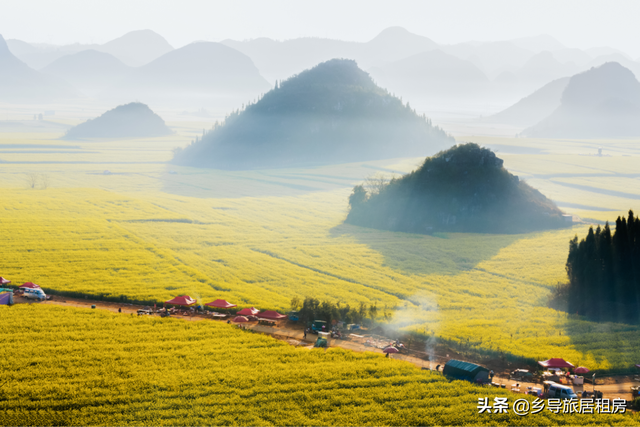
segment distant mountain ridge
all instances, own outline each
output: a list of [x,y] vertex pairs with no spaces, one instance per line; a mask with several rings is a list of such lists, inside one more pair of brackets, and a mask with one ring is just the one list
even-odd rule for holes
[[42,69],[43,73],[55,76],[66,81],[87,95],[95,95],[120,82],[123,78],[131,73],[133,69],[122,62],[111,54],[106,53],[93,50],[85,50],[77,53],[61,57]]
[[505,169],[501,160],[490,150],[471,143],[457,145],[432,157],[426,158],[421,167],[403,177],[395,179],[372,193],[360,185],[355,187],[349,200],[350,210],[345,222],[350,224],[379,229],[427,234],[438,231],[494,233],[518,233],[565,226],[561,212],[553,202]]
[[103,44],[75,44],[59,46],[43,44],[29,44],[19,40],[9,40],[8,43],[11,50],[17,57],[35,69],[42,69],[56,60],[65,56],[88,50],[93,50],[110,54],[129,66],[137,67],[145,64],[173,50],[172,46],[160,35],[150,30],[136,30]]
[[8,48],[7,44],[0,34],[0,101],[23,102],[34,102],[51,101],[76,97],[77,93],[74,89],[68,86],[63,82],[49,76],[44,75],[32,69],[13,55]]
[[113,109],[106,112],[97,118],[89,120],[74,127],[68,130],[63,139],[73,140],[77,139],[94,138],[132,138],[164,136],[173,133],[165,124],[161,117],[154,113],[147,105],[140,103],[130,103],[125,105],[121,105]]
[[488,90],[489,80],[482,71],[471,62],[452,56],[437,49],[431,51],[423,52],[379,67],[375,67],[370,70],[372,77],[382,86],[395,93],[415,96],[430,97],[468,97],[482,95]]
[[640,83],[632,72],[615,61],[576,75],[572,77],[563,92],[560,106],[548,117],[522,132],[524,135],[532,137],[581,138],[640,137]]
[[227,97],[234,97],[238,99],[254,99],[272,87],[261,75],[249,57],[220,43],[208,42],[196,42],[170,52],[141,67],[135,68],[117,84],[112,86],[106,96],[115,98],[119,100],[133,97],[146,102],[165,105],[202,105]]
[[228,117],[224,124],[211,131],[198,141],[176,154],[173,162],[184,165],[230,169],[241,169],[295,167],[306,165],[349,162],[385,158],[423,155],[453,144],[453,139],[384,90],[379,87],[351,60],[330,60],[287,80],[241,112],[237,112]]
[[488,118],[488,121],[519,126],[532,126],[545,118],[551,114],[560,106],[562,95],[571,77],[564,77],[550,82],[510,107]]

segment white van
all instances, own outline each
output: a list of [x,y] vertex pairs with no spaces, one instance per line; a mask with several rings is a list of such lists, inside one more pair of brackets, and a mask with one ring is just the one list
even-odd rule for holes
[[25,298],[38,300],[42,301],[46,299],[46,295],[43,291],[42,289],[37,289],[26,288],[23,292],[23,297]]
[[548,398],[572,399],[577,399],[578,397],[571,387],[566,386],[559,384],[554,384],[549,385],[548,394]]

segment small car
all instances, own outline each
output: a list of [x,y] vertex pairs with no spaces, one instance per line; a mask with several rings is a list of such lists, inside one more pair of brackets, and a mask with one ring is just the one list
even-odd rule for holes
[[527,370],[523,369],[516,369],[510,373],[510,378],[517,379],[524,381],[528,381],[532,380],[533,376],[533,374]]

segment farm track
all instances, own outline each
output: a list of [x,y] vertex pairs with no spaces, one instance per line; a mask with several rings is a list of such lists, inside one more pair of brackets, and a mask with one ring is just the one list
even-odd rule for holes
[[[50,304],[71,307],[90,309],[93,304],[97,309],[106,310],[117,313],[120,307],[123,314],[135,315],[140,306],[129,304],[121,304],[109,302],[57,297],[60,299],[38,303],[26,301],[22,298],[16,298],[16,303],[43,304]],[[627,400],[633,400],[630,390],[631,386],[640,385],[639,381],[634,381],[630,376],[617,376],[615,377],[607,377],[600,379],[605,384],[597,384],[596,388],[603,392],[605,398],[619,398]],[[306,344],[306,348],[311,348],[316,337],[312,334],[310,338],[304,339],[304,331],[300,329],[287,327],[273,327],[262,325],[247,325],[247,329],[266,334],[287,342],[293,340]],[[359,352],[369,351],[378,353],[382,353],[381,349],[364,345],[365,338],[357,338],[348,340],[328,339],[329,347],[338,347]],[[394,354],[389,357],[411,363],[420,368],[433,369],[438,364],[443,365],[449,357],[435,353],[435,361],[431,362],[420,358],[403,354]],[[510,380],[507,376],[498,374],[494,378],[495,383],[504,383],[506,389],[511,389],[514,384],[519,383],[521,392],[526,391],[527,387],[542,387],[537,383],[519,382],[515,380]],[[215,320],[199,316],[174,316],[172,317],[186,321],[196,321]],[[573,387],[578,395],[583,389],[590,390],[593,385],[584,383],[584,386],[579,385]]]

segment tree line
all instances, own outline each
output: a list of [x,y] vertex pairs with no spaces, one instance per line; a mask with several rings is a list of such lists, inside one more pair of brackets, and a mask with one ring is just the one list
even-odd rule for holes
[[566,292],[569,313],[575,313],[599,320],[638,323],[640,319],[640,219],[630,210],[627,218],[621,217],[617,218],[613,235],[607,221],[605,227],[590,228],[586,237],[579,242],[577,236],[571,240],[566,267],[569,279]]
[[386,306],[381,310],[378,308],[376,303],[368,306],[362,302],[357,306],[352,307],[348,304],[335,303],[331,301],[321,301],[315,298],[307,297],[303,300],[298,297],[293,297],[291,301],[291,309],[298,312],[299,321],[303,323],[313,322],[315,320],[322,320],[327,321],[329,325],[334,321],[342,321],[348,324],[354,323],[357,324],[367,323],[381,316],[386,320],[390,319],[390,314],[387,310]]

